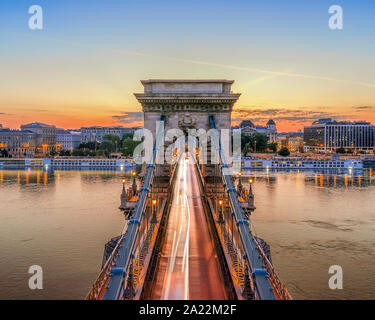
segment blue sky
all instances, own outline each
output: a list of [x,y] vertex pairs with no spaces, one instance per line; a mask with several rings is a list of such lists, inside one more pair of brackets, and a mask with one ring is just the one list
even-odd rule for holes
[[[12,127],[19,126],[21,113],[25,120],[40,119],[50,122],[57,118],[58,125],[66,127],[99,123],[106,124],[113,123],[119,114],[139,111],[140,107],[132,94],[142,90],[139,80],[147,78],[228,78],[236,80],[234,90],[243,93],[236,107],[240,111],[233,118],[251,117],[253,109],[260,123],[270,116],[277,118],[281,126],[294,128],[303,124],[302,115],[292,124],[293,115],[305,110],[307,114],[316,113],[316,117],[335,115],[344,118],[364,118],[375,121],[375,78],[375,1],[332,1],[320,0],[298,1],[203,1],[57,0],[42,1],[2,0],[0,4],[0,58],[3,76],[0,80],[0,122]],[[44,29],[39,32],[28,29],[28,7],[34,4],[42,5],[44,13]],[[344,12],[344,30],[333,31],[328,28],[328,9],[333,4],[342,5]],[[139,121],[139,114],[135,113],[134,121]],[[360,106],[371,108],[354,109]],[[306,122],[312,117],[306,116]]]

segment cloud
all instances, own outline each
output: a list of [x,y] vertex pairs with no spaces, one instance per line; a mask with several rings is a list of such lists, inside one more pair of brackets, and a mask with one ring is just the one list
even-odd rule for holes
[[138,124],[143,121],[143,112],[123,112],[122,114],[118,115],[113,115],[112,118],[118,122],[119,122],[123,124]]
[[278,77],[278,75],[274,75],[272,74],[270,75],[265,75],[248,82],[244,83],[241,87],[241,90],[245,90],[247,87],[261,83],[265,81],[270,80],[274,78]]
[[370,110],[375,109],[375,106],[353,106],[352,108],[356,110],[358,112],[366,110]]
[[267,70],[249,67],[240,66],[236,65],[230,65],[226,64],[209,62],[205,61],[195,60],[176,58],[172,58],[173,60],[178,61],[194,64],[203,65],[213,66],[217,67],[230,69],[242,71],[254,72],[272,75],[277,76],[282,76],[294,78],[323,80],[341,83],[348,83],[356,85],[375,88],[375,83],[369,83],[365,82],[348,80],[344,79],[339,79],[327,76],[289,72]]
[[322,118],[331,118],[337,120],[347,119],[350,115],[340,115],[327,112],[323,111],[317,111],[305,109],[301,110],[290,109],[284,108],[272,108],[264,109],[257,107],[253,109],[234,109],[232,115],[232,121],[237,122],[247,119],[249,119],[256,123],[262,123],[266,122],[270,119],[273,119],[275,121],[285,121],[296,122],[296,124],[302,124],[308,122],[312,122]]

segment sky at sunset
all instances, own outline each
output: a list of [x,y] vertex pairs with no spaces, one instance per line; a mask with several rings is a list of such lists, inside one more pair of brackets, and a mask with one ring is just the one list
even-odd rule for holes
[[[243,119],[250,119],[261,126],[271,118],[275,120],[279,131],[294,131],[319,118],[332,117],[338,120],[365,120],[375,123],[375,1],[308,0],[304,1],[234,0],[228,1],[102,0],[48,0],[0,0],[0,122],[4,127],[17,128],[23,123],[38,121],[66,128],[77,128],[90,125],[119,125],[130,126],[142,124],[141,107],[133,96],[133,92],[143,92],[140,79],[234,79],[233,91],[242,93],[232,115],[234,125]],[[328,8],[334,4],[341,5],[344,11],[344,29],[332,31],[328,26]],[[44,15],[44,30],[32,30],[28,29],[29,7],[34,4],[42,5]]]

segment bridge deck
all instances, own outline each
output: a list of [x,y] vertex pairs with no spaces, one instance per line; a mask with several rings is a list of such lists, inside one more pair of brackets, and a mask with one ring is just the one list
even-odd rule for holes
[[189,155],[188,160],[182,155],[174,189],[173,199],[164,243],[152,294],[152,300],[197,299],[213,300],[218,299],[226,299],[224,284],[218,263],[214,244],[210,234],[208,223],[205,216],[199,186],[198,176],[194,166],[194,159]]

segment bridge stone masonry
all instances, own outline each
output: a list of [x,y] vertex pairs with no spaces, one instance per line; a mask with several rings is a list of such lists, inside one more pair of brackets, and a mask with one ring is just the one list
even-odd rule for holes
[[[211,128],[209,118],[214,117],[217,130],[227,129],[230,133],[231,125],[231,113],[234,105],[241,95],[230,90],[234,80],[212,79],[207,80],[145,80],[141,81],[144,87],[144,93],[136,93],[135,96],[142,106],[144,117],[144,127],[152,132],[155,138],[157,130],[156,125],[160,119],[160,115],[165,115],[164,130],[166,132],[172,129],[181,129],[187,137],[188,129],[202,129],[208,132]],[[157,176],[165,174],[169,171],[167,166],[157,166]],[[210,165],[204,171],[204,175],[208,177],[216,176]],[[211,152],[211,148],[205,148],[206,153],[200,155],[210,162]],[[166,143],[164,148],[168,148],[168,143]]]
[[[218,132],[224,129],[231,131],[231,111],[240,94],[231,92],[232,80],[143,80],[144,93],[136,93],[135,96],[142,106],[144,114],[144,128],[152,132],[154,139],[151,161],[142,165],[141,186],[137,187],[135,171],[133,174],[133,184],[127,191],[123,185],[120,209],[124,212],[125,226],[122,234],[109,242],[106,247],[102,269],[87,297],[91,299],[117,300],[148,299],[158,300],[185,299],[221,300],[226,299],[292,299],[287,290],[278,277],[271,263],[269,247],[264,241],[253,236],[249,222],[254,209],[254,194],[251,185],[248,191],[241,183],[241,172],[236,178],[228,174],[228,151],[224,149],[222,138]],[[203,143],[199,138],[191,149],[187,137],[193,129],[211,132],[208,140]],[[182,151],[176,141],[178,137],[166,143],[164,133],[176,129],[184,136]],[[161,146],[165,149],[172,145],[173,154],[165,156],[173,158],[172,162],[157,162]],[[158,123],[163,123],[164,131],[159,130]],[[201,161],[204,155],[207,161]]]
[[240,94],[231,93],[231,85],[235,82],[230,80],[145,80],[140,82],[144,85],[144,93],[134,94],[142,106],[144,114],[144,127],[152,131],[155,137],[156,132],[155,123],[160,120],[160,114],[166,115],[165,130],[177,128],[193,128],[210,130],[209,116],[214,114],[217,127],[217,129],[231,128],[231,114],[234,104],[240,96]]

